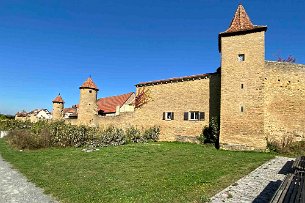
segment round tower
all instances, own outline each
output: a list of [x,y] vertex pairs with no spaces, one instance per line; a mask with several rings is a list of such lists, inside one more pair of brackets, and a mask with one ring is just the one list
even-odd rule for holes
[[63,100],[60,94],[51,102],[53,102],[53,106],[52,119],[55,120],[59,120],[63,118],[64,100],[63,102]]
[[99,89],[98,89],[96,85],[93,81],[91,77],[89,77],[80,87],[80,100],[78,112],[78,120],[79,124],[94,126],[96,125],[96,121],[98,113],[97,110],[98,110],[97,103],[97,93]]

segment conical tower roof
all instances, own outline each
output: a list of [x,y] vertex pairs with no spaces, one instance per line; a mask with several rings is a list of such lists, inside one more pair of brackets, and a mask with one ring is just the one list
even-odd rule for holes
[[267,26],[261,26],[253,25],[244,7],[240,4],[239,4],[232,20],[230,25],[228,29],[224,32],[219,33],[219,50],[221,53],[221,37],[237,35],[245,34],[255,32],[265,31],[267,30]]
[[225,32],[236,32],[241,31],[250,30],[254,28],[254,26],[251,21],[243,6],[240,4],[239,4],[229,27]]
[[80,89],[88,88],[89,89],[93,89],[97,91],[99,90],[96,85],[93,81],[91,77],[89,77],[82,85],[81,87],[80,85]]
[[60,94],[51,102],[56,103],[64,103],[64,101],[61,96]]

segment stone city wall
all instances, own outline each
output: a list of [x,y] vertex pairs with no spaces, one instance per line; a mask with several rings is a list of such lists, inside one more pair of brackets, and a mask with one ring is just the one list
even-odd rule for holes
[[[219,116],[220,74],[212,74],[204,78],[178,82],[170,82],[166,84],[151,85],[137,88],[137,92],[144,88],[147,93],[149,98],[147,103],[131,112],[122,113],[117,116],[106,117],[98,116],[97,119],[97,125],[102,128],[113,126],[124,128],[132,126],[135,126],[141,129],[145,129],[154,126],[159,126],[161,131],[160,136],[160,140],[165,141],[197,141],[196,137],[200,135],[204,127],[209,125],[209,121],[211,116]],[[204,119],[195,121],[184,120],[184,112],[195,111],[204,112]],[[174,112],[174,120],[163,120],[163,112]],[[79,124],[76,119],[69,119],[71,124]],[[210,111],[214,113],[210,115]]]
[[[210,109],[213,109],[213,114],[218,114],[216,109],[218,104],[215,98],[214,92],[210,93],[212,89],[219,89],[219,74],[206,76],[206,78],[190,80],[181,82],[169,82],[165,84],[150,85],[137,88],[137,92],[145,89],[149,97],[148,102],[136,110],[135,113],[134,123],[141,126],[149,126],[158,125],[161,129],[160,139],[168,141],[196,141],[196,136],[199,136],[204,126],[208,126],[210,117]],[[204,112],[205,115],[203,120],[197,121],[184,120],[184,112],[195,111]],[[163,112],[174,112],[174,120],[163,120]],[[210,104],[210,95],[213,94],[213,99]],[[209,79],[213,76],[213,80]],[[213,88],[209,88],[211,84]],[[210,107],[214,105],[214,108]]]
[[269,140],[270,139],[282,140],[291,137],[296,140],[301,140],[305,138],[305,65],[301,65],[284,62],[272,62],[266,61],[266,74],[264,79],[265,85],[265,133]]

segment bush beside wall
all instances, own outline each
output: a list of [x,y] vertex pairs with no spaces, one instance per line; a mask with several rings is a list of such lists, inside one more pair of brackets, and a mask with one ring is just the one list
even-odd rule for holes
[[89,146],[98,147],[115,146],[130,143],[157,141],[160,133],[159,127],[155,126],[144,130],[140,130],[134,127],[130,127],[126,129],[117,128],[113,126],[105,129],[96,128],[84,126],[77,126],[68,124],[64,124],[64,122],[48,122],[42,121],[35,123],[11,120],[2,120],[0,123],[0,130],[6,130],[10,131],[6,139],[9,144],[19,149],[36,149],[50,147],[68,147],[72,146],[77,147]]

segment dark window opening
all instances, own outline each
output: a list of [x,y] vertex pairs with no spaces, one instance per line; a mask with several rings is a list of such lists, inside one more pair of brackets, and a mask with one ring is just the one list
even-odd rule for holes
[[244,87],[244,84],[241,84],[241,89],[245,88]]
[[244,112],[244,108],[245,107],[241,106],[241,112]]
[[243,54],[239,54],[238,57],[238,61],[241,61],[239,62],[244,61],[245,61],[245,55]]
[[163,120],[174,120],[174,112],[163,112]]
[[189,112],[189,120],[199,120],[199,112]]
[[203,112],[195,111],[192,111],[188,112],[184,112],[184,120],[192,120],[190,121],[204,120],[205,118],[205,113]]

